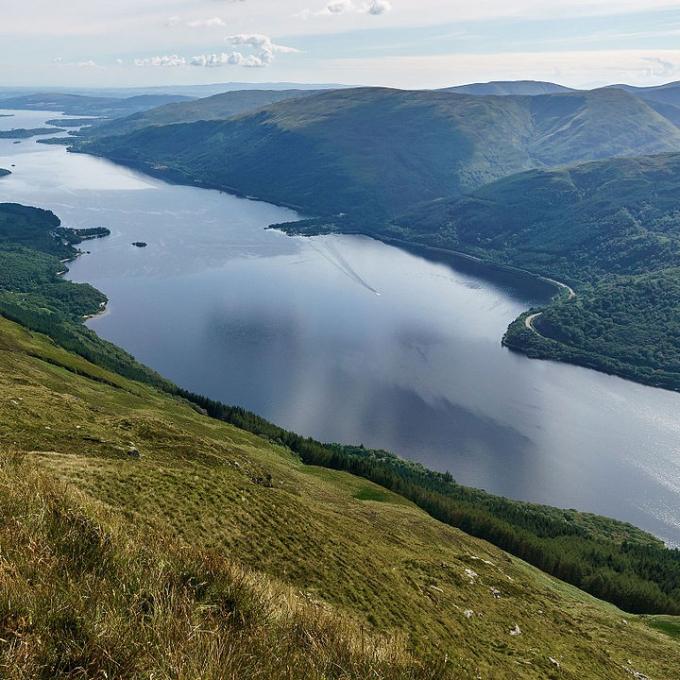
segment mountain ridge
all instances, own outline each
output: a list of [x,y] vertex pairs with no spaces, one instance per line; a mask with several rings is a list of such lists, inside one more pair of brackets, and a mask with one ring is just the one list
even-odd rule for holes
[[680,129],[635,96],[613,89],[530,97],[481,97],[443,92],[405,91],[382,88],[360,88],[319,93],[278,103],[222,121],[184,123],[138,130],[128,135],[78,140],[74,148],[156,172],[162,167],[176,180],[222,188],[276,203],[294,205],[311,214],[363,213],[370,218],[394,217],[416,204],[466,193],[498,178],[535,167],[592,160],[612,155],[636,155],[680,150]]

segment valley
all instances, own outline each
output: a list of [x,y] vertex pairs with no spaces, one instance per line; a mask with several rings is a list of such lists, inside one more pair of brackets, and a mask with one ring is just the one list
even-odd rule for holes
[[[20,644],[0,644],[1,660],[16,672],[45,668],[54,676],[75,664],[110,673],[143,674],[148,667],[195,669],[203,675],[266,673],[279,678],[291,662],[311,677],[429,679],[491,673],[498,678],[516,678],[519,663],[525,678],[548,678],[559,667],[560,676],[626,680],[632,671],[671,680],[680,661],[677,643],[663,631],[675,619],[632,616],[553,579],[484,542],[438,523],[401,497],[348,474],[304,465],[286,448],[201,415],[187,403],[103,369],[57,347],[46,338],[0,318],[0,436],[14,445],[0,457],[0,540],[13,566],[10,582],[2,575],[5,612],[33,612],[30,625],[18,615],[2,619],[2,636],[19,636]],[[40,550],[40,570],[28,557]],[[131,441],[139,451],[138,459],[128,456]],[[107,607],[91,607],[92,597]]]
[[[88,327],[180,386],[226,403],[238,404],[288,429],[326,441],[354,443],[395,452],[438,470],[450,471],[458,482],[512,498],[590,511],[630,521],[676,545],[680,540],[675,499],[678,463],[675,457],[677,396],[569,366],[529,361],[502,348],[499,341],[509,323],[528,309],[546,303],[555,293],[555,285],[435,250],[405,250],[359,237],[292,239],[264,227],[298,217],[290,211],[212,191],[168,184],[86,155],[66,153],[61,147],[8,147],[0,162],[18,167],[0,188],[0,199],[51,208],[69,228],[83,229],[105,224],[112,235],[86,244],[89,254],[69,264],[71,281],[91,284],[108,298],[107,313],[89,320]],[[93,359],[102,341],[93,334],[85,341]],[[115,370],[132,370],[121,356]],[[145,250],[132,247],[137,240],[150,244]],[[367,395],[361,401],[347,399],[350,394]],[[69,329],[82,342],[83,331]]]
[[[221,120],[192,121],[202,103],[193,103],[187,121],[126,131],[125,122],[75,141],[74,150],[96,154],[169,180],[254,196],[313,215],[304,221],[275,225],[290,234],[317,235],[333,233],[359,234],[469,253],[490,262],[525,269],[539,275],[562,278],[580,292],[579,299],[556,299],[536,321],[542,336],[528,331],[522,318],[500,334],[507,345],[534,358],[553,359],[577,364],[657,387],[679,390],[677,308],[668,288],[675,286],[677,266],[677,197],[680,186],[680,131],[675,88],[640,90],[612,87],[583,92],[514,83],[514,92],[497,84],[498,96],[476,86],[432,92],[369,88],[312,93]],[[281,163],[263,164],[263,158],[286,159]],[[207,119],[214,104],[206,103]]]
[[[10,548],[13,576],[1,589],[8,615],[0,624],[0,655],[6,667],[59,675],[74,667],[137,676],[171,662],[188,669],[203,656],[201,676],[280,675],[293,663],[300,677],[405,678],[520,677],[669,678],[677,666],[680,554],[678,431],[677,185],[680,140],[667,96],[609,88],[585,93],[539,83],[493,84],[430,93],[368,88],[326,92],[236,91],[196,101],[185,98],[152,108],[150,98],[65,100],[64,113],[54,114],[43,96],[13,102],[12,125],[53,124],[69,115],[97,115],[69,136],[14,145],[0,133],[0,166],[13,167],[0,184],[0,284],[0,431],[1,541]],[[47,556],[35,579],[25,553],[30,545]],[[92,592],[110,614],[86,606]],[[126,117],[113,108],[150,105]],[[138,567],[157,562],[151,581]]]

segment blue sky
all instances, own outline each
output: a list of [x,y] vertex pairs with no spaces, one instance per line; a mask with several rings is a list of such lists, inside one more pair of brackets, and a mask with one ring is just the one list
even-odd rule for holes
[[680,79],[680,3],[663,0],[537,0],[461,2],[457,0],[116,0],[72,0],[59,4],[49,0],[0,0],[0,85],[120,85],[185,84],[230,81],[265,82],[276,81],[337,82],[405,87],[435,87],[467,82],[500,79],[545,79],[580,88],[618,82],[649,85]]

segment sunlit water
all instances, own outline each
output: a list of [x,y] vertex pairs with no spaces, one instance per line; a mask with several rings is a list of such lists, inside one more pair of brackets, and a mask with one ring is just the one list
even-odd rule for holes
[[[112,236],[85,244],[91,253],[71,264],[71,279],[90,282],[109,296],[108,313],[89,322],[93,329],[184,387],[230,403],[238,403],[288,428],[323,439],[387,448],[438,469],[450,470],[459,481],[512,497],[607,514],[637,524],[678,545],[680,539],[680,395],[646,387],[573,366],[531,360],[502,348],[499,341],[509,322],[527,307],[545,297],[546,289],[523,281],[510,282],[490,273],[482,276],[463,263],[436,261],[361,237],[290,238],[265,226],[296,217],[290,210],[201,189],[169,185],[96,158],[68,153],[60,147],[0,140],[0,164],[15,174],[0,180],[0,199],[53,209],[68,227],[108,226]],[[14,118],[0,118],[0,128],[41,126],[53,114],[18,112]],[[150,244],[142,250],[130,245],[139,239]]]

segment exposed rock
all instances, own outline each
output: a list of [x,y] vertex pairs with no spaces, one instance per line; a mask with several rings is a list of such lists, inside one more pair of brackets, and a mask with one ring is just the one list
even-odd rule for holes
[[500,599],[501,595],[501,591],[494,587],[491,587],[490,589],[491,593],[495,599]]
[[472,618],[473,614],[474,616],[474,611],[469,609],[464,611],[464,616],[468,619]]
[[465,571],[465,575],[470,581],[470,583],[474,583],[477,578],[478,578],[478,574],[474,571],[472,569],[466,568]]
[[140,452],[136,447],[132,447],[128,449],[127,455],[132,458],[139,459],[141,456]]
[[640,672],[633,669],[627,668],[624,669],[636,680],[650,680],[650,678],[646,675]]
[[516,624],[512,630],[510,631],[510,635],[513,636],[518,636],[522,634],[522,632],[519,626]]

